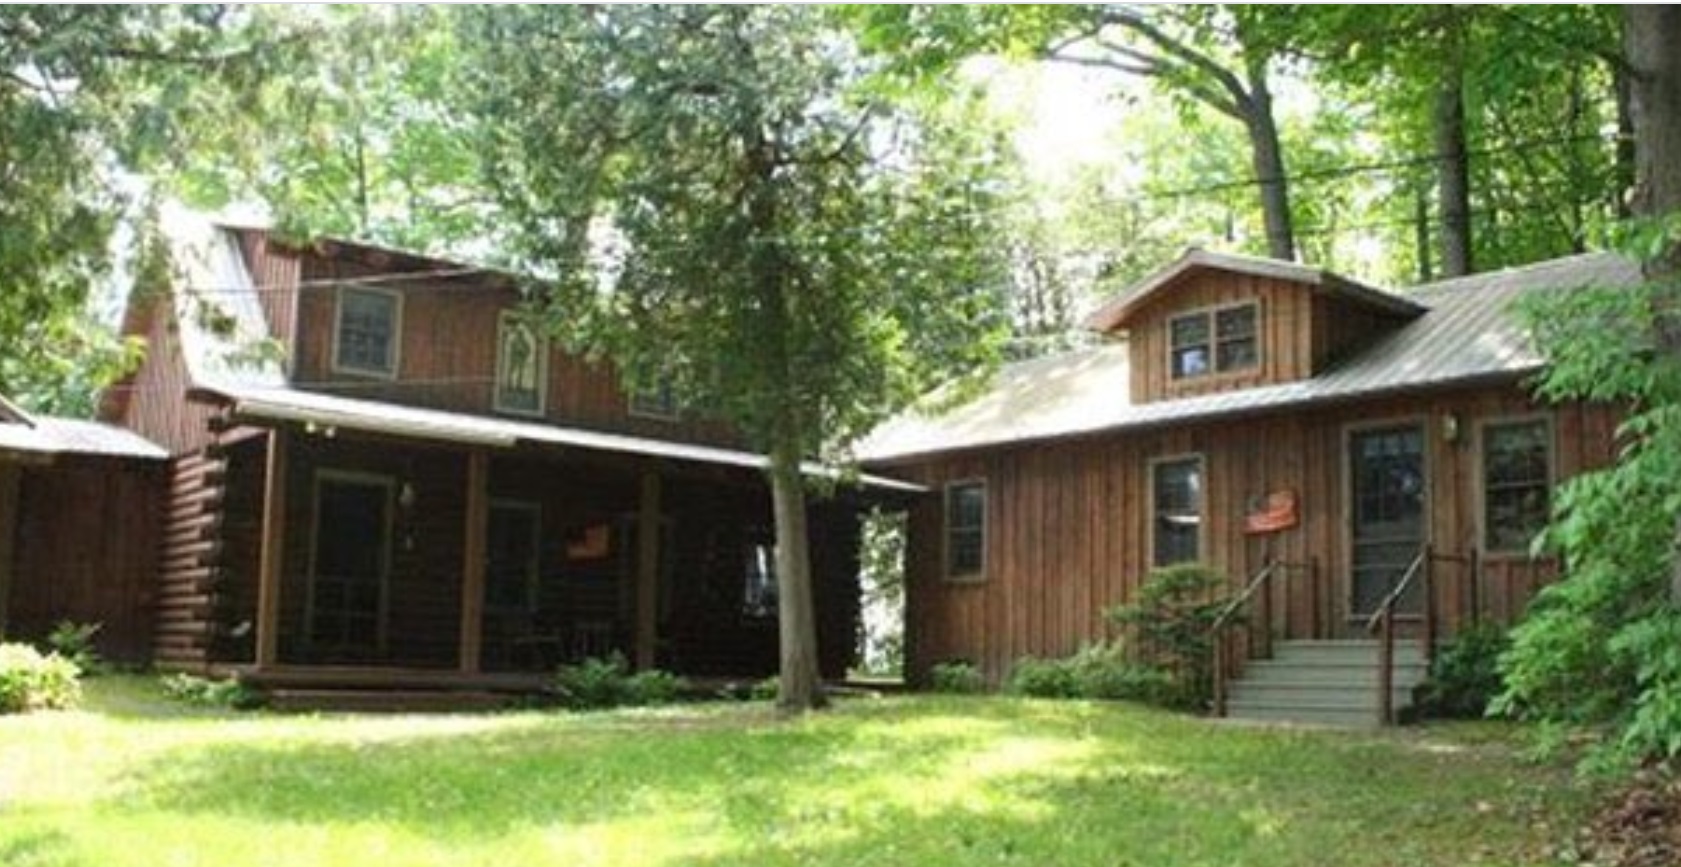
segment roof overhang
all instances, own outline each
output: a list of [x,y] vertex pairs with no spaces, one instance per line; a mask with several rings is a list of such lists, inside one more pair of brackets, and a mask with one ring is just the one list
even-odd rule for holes
[[[472,447],[504,449],[524,446],[569,448],[671,461],[763,471],[769,468],[769,458],[757,453],[535,422],[518,421],[344,397],[294,389],[201,384],[188,391],[191,399],[225,405],[233,421],[261,426],[292,424]],[[803,468],[806,475],[841,482],[855,481],[858,485],[881,493],[916,494],[929,490],[922,486],[878,475],[851,476],[838,468],[809,462]]]
[[1204,270],[1217,271],[1269,278],[1295,283],[1332,295],[1349,299],[1383,313],[1408,318],[1423,314],[1427,308],[1413,301],[1357,282],[1328,271],[1286,261],[1210,251],[1193,247],[1174,262],[1131,286],[1087,317],[1084,324],[1090,330],[1107,333],[1123,327],[1133,314],[1164,290],[1192,272]]

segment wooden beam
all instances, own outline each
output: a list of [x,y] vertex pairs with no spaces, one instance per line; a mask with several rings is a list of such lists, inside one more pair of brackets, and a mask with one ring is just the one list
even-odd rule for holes
[[487,561],[487,538],[489,515],[489,453],[482,448],[469,452],[465,498],[466,515],[459,652],[459,670],[466,675],[480,672],[481,662],[483,607]]
[[15,465],[0,461],[0,635],[4,635],[9,625],[10,599],[15,568],[16,542],[21,515],[18,507],[21,470]]
[[283,573],[286,532],[288,459],[289,436],[284,428],[275,428],[268,432],[258,582],[255,662],[258,669],[274,665],[277,660],[281,585]]
[[661,478],[657,469],[649,468],[642,471],[640,482],[635,589],[634,661],[637,670],[649,670],[655,666],[657,635],[657,605],[661,526]]

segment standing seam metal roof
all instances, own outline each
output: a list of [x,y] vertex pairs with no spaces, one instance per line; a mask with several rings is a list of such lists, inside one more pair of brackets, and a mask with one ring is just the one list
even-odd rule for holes
[[1642,280],[1638,262],[1618,254],[1593,253],[1420,286],[1405,296],[1427,311],[1380,338],[1343,363],[1310,379],[1179,399],[1134,403],[1131,398],[1128,352],[1124,341],[1006,366],[985,394],[948,412],[930,414],[913,410],[884,424],[857,446],[857,457],[867,462],[890,462],[960,450],[1208,418],[1237,413],[1276,410],[1361,397],[1497,379],[1516,379],[1539,369],[1543,362],[1511,307],[1528,294],[1596,286],[1629,286]]

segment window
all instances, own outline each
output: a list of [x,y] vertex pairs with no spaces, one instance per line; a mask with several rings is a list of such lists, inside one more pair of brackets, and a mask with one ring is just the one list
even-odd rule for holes
[[776,566],[776,546],[766,538],[753,539],[746,545],[743,614],[749,617],[774,617],[778,611],[778,590]]
[[370,289],[341,287],[337,294],[334,367],[337,371],[392,378],[396,375],[398,367],[398,342],[401,296],[395,293]]
[[1484,428],[1483,443],[1484,525],[1485,549],[1492,551],[1525,551],[1548,520],[1550,508],[1550,428],[1544,418],[1524,421],[1490,424]]
[[986,491],[984,482],[971,481],[950,484],[946,489],[946,574],[949,579],[978,579],[983,576],[986,514]]
[[1199,456],[1160,461],[1153,464],[1151,473],[1153,520],[1153,564],[1159,567],[1200,560],[1200,542],[1202,522],[1202,460]]
[[679,414],[673,388],[669,380],[661,377],[648,387],[634,387],[630,392],[629,411],[632,416],[661,420],[675,420]]
[[1255,367],[1259,363],[1258,322],[1258,306],[1252,302],[1175,316],[1169,320],[1169,356],[1170,376],[1174,379],[1194,378],[1213,373],[1226,373]]
[[543,415],[547,387],[548,347],[536,324],[513,311],[503,311],[499,319],[497,372],[494,405],[498,411],[533,415]]

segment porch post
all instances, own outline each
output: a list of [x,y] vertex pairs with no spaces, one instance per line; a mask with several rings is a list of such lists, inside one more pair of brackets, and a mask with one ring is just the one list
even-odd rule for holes
[[660,550],[661,479],[657,468],[648,468],[641,474],[637,538],[638,542],[635,593],[634,663],[637,670],[648,670],[654,667],[656,657],[658,569]]
[[469,452],[466,488],[466,514],[459,653],[459,669],[465,673],[478,673],[481,667],[482,621],[487,552],[489,452],[481,448]]
[[21,469],[15,464],[0,460],[0,634],[4,633],[9,622],[9,605],[15,567],[17,528],[21,515],[18,506]]
[[285,429],[277,427],[268,431],[258,581],[255,662],[258,669],[273,666],[277,660],[281,584],[283,568],[287,497],[289,435]]

